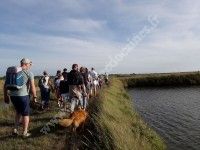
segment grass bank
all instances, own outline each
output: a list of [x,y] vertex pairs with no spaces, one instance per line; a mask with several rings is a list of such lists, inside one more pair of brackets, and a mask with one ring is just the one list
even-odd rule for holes
[[158,74],[142,75],[138,75],[126,77],[122,77],[120,78],[123,82],[127,88],[140,87],[154,87],[171,86],[187,86],[196,85],[200,85],[200,74],[199,72],[195,72],[193,73],[181,73],[163,74]]
[[105,143],[106,149],[122,149],[120,150],[128,149],[133,150],[133,149],[137,150],[144,149],[144,150],[149,149],[166,149],[165,145],[162,139],[151,129],[148,126],[133,109],[133,105],[129,96],[124,88],[123,83],[119,79],[113,78],[109,87],[105,88],[100,94],[98,103],[97,112],[93,114],[93,118],[95,118],[97,125],[101,127],[102,132],[103,136],[103,141],[108,141]]

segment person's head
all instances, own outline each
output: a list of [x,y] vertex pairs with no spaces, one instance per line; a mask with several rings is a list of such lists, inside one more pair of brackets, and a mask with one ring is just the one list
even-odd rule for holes
[[32,66],[32,61],[31,60],[27,58],[23,58],[20,62],[22,68],[27,70],[31,68],[30,67]]
[[57,74],[57,77],[60,73],[61,75],[61,70],[57,70],[56,76]]
[[80,70],[81,73],[84,73],[85,72],[85,68],[83,67],[81,67]]
[[85,72],[88,73],[88,68],[85,68]]
[[92,71],[95,70],[93,67],[91,69]]
[[67,72],[67,68],[65,68],[64,67],[63,72]]
[[61,72],[57,74],[57,76],[60,80],[62,77],[62,73]]
[[72,70],[78,70],[78,64],[73,64],[72,66]]
[[66,79],[67,81],[67,73],[65,72],[63,72],[62,75],[65,81]]
[[48,75],[47,71],[43,71],[43,75],[46,76]]

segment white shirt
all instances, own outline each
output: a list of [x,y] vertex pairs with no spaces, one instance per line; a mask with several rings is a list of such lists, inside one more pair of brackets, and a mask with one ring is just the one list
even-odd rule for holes
[[49,76],[45,76],[44,78],[45,80],[44,85],[47,86],[48,86],[49,78]]
[[99,78],[98,77],[98,75],[96,71],[94,70],[93,69],[90,73],[93,79]]

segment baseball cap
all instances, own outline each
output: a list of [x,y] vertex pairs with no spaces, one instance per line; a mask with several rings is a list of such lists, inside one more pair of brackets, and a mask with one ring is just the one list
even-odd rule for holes
[[31,60],[27,58],[23,58],[20,62],[23,64],[32,64],[32,61]]

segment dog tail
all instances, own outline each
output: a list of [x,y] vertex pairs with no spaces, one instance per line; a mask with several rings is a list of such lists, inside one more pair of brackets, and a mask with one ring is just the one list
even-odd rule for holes
[[64,127],[68,127],[72,124],[73,120],[74,119],[62,119],[58,121],[59,125]]

